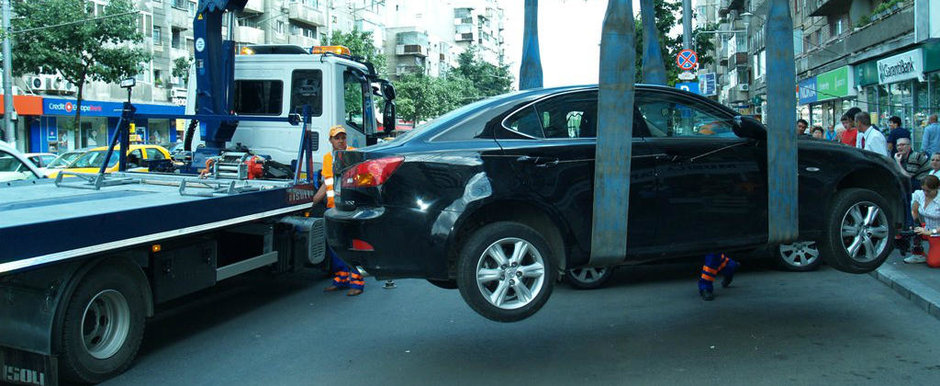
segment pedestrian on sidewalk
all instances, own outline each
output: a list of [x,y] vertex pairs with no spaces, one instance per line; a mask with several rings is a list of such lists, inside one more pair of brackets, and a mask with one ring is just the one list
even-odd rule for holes
[[862,110],[857,107],[852,107],[840,119],[845,130],[842,134],[840,141],[849,146],[857,147],[857,139],[858,131],[855,127],[854,119],[856,114]]
[[858,130],[856,146],[861,149],[871,151],[889,157],[891,156],[887,149],[887,142],[883,133],[875,126],[871,124],[871,118],[869,112],[860,111],[855,116],[855,126]]
[[724,277],[721,283],[723,288],[727,288],[731,284],[734,275],[739,266],[739,263],[727,257],[723,254],[710,253],[705,256],[705,262],[702,268],[701,275],[698,284],[700,296],[706,301],[710,301],[714,299],[713,283],[716,277],[720,274]]
[[940,179],[940,153],[935,153],[930,156],[929,165],[930,168],[927,174],[936,176]]
[[893,155],[898,151],[897,146],[897,140],[901,138],[911,139],[910,131],[902,127],[901,128],[902,121],[900,117],[896,116],[891,116],[888,121],[889,131],[886,138],[888,151]]
[[924,130],[923,135],[923,139],[921,143],[921,151],[931,155],[940,151],[940,123],[938,123],[938,114],[933,114],[928,117],[928,124]]
[[[929,244],[927,257],[920,255],[912,255],[904,259],[904,262],[913,264],[926,262],[932,267],[940,267],[940,201],[937,194],[940,187],[940,178],[930,175],[924,178],[921,190],[915,191],[911,203],[912,213],[915,223],[921,223],[924,225],[913,228],[915,233],[922,236],[928,237]],[[915,239],[915,242],[920,243],[921,241]]]
[[[335,204],[333,165],[333,151],[354,150],[346,144],[347,135],[345,128],[341,125],[334,125],[329,132],[329,141],[332,146],[332,151],[323,156],[323,167],[321,172],[324,182],[315,194],[313,200],[314,205],[326,198],[326,208],[333,208]],[[328,292],[337,291],[341,289],[348,288],[347,296],[356,296],[362,294],[364,287],[364,281],[363,277],[356,267],[349,266],[335,254],[328,244],[327,251],[331,259],[331,267],[334,272],[333,283],[324,290]]]

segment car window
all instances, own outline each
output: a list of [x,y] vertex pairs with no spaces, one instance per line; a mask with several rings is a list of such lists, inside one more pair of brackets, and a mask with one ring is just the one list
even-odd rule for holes
[[4,181],[24,179],[34,179],[39,177],[34,173],[20,160],[8,152],[0,151],[0,172],[17,173],[21,174],[16,174],[4,176],[0,176]]
[[294,70],[292,74],[291,93],[291,104],[290,113],[303,113],[302,107],[305,105],[311,105],[311,116],[322,116],[322,72],[319,70]]
[[234,90],[235,111],[240,114],[245,115],[280,115],[282,111],[283,91],[283,82],[279,80],[236,80]]
[[[130,168],[140,167],[143,157],[142,152],[139,148],[128,153],[127,160],[127,167]],[[109,161],[109,167],[111,166]]]
[[635,123],[646,127],[637,127],[634,132],[636,136],[667,137],[698,137],[707,136],[734,137],[732,118],[720,110],[701,102],[692,100],[678,95],[647,93],[636,95],[636,110],[643,119]]
[[506,128],[532,137],[553,139],[566,138],[592,138],[596,136],[596,128],[597,92],[577,92],[543,100],[535,103],[509,116],[503,123]]
[[42,157],[41,155],[42,166],[47,166],[57,157],[50,155],[43,155]]
[[150,160],[157,160],[166,159],[166,158],[163,153],[159,149],[155,148],[147,148],[146,151],[147,159]]

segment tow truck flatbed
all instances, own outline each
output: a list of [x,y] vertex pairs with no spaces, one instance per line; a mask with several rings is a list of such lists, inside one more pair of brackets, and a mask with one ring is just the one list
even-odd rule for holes
[[[111,174],[107,178],[116,184],[101,187],[97,190],[87,188],[90,184],[78,178],[67,178],[60,184],[48,183],[0,189],[0,240],[0,274],[68,259],[225,227],[308,209],[315,191],[312,184],[289,181],[201,179],[191,176],[128,172]],[[46,240],[42,242],[22,243],[14,240]]]

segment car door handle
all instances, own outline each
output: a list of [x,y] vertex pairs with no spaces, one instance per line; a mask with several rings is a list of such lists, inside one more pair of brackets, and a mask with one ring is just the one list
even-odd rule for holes
[[558,158],[550,157],[538,157],[526,156],[524,155],[517,158],[516,161],[521,163],[525,163],[532,164],[537,167],[544,167],[555,166],[560,162]]

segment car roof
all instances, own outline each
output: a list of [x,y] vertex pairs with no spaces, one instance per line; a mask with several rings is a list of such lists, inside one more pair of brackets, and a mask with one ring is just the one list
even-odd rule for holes
[[[162,148],[162,147],[158,145],[146,144],[134,144],[130,145],[129,150],[133,151],[134,150],[150,148]],[[99,146],[101,147],[96,147],[86,150],[89,151],[100,151],[107,150],[107,146]]]

